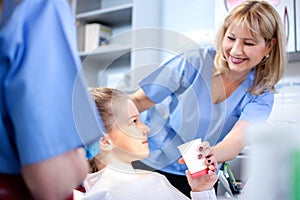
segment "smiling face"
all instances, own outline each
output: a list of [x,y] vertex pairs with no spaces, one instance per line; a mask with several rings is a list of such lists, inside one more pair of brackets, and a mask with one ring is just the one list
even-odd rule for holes
[[120,159],[126,162],[129,162],[146,158],[149,154],[149,149],[147,140],[147,136],[150,130],[140,119],[139,113],[135,105],[131,100],[127,99],[123,99],[118,102],[113,104],[113,110],[114,122],[111,130],[108,134],[109,139],[111,143],[114,147],[114,154]]
[[263,58],[270,52],[272,44],[267,45],[263,37],[256,37],[252,36],[249,30],[246,26],[241,27],[235,27],[233,28],[229,27],[226,32],[222,42],[223,53],[227,61],[229,69],[232,71],[240,73],[248,73],[254,67],[263,60]]
[[[287,61],[286,48],[286,38],[282,21],[277,11],[271,4],[266,1],[252,1],[245,1],[236,6],[225,18],[216,36],[215,42],[216,52],[214,60],[214,75],[217,76],[223,74],[229,77],[242,78],[251,68],[255,67],[253,86],[249,88],[249,92],[254,95],[258,95],[264,93],[267,89],[271,91],[275,91],[274,85],[282,78]],[[246,72],[239,74],[233,74],[236,72],[240,72],[244,70]],[[267,55],[269,55],[268,60],[263,57]]]

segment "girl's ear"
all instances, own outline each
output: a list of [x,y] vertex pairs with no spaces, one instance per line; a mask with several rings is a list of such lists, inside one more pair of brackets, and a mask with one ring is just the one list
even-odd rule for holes
[[99,143],[100,151],[111,151],[113,149],[113,145],[111,143],[107,134],[104,135],[104,136],[100,138]]

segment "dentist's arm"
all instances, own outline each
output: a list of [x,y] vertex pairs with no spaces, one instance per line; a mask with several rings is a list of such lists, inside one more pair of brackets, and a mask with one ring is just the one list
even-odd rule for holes
[[142,89],[138,89],[136,92],[130,95],[130,99],[134,102],[139,111],[140,112],[144,111],[150,108],[156,104],[150,100],[146,95]]
[[215,146],[213,147],[218,163],[222,163],[232,159],[236,157],[241,151],[244,147],[245,145],[245,130],[249,124],[249,123],[244,120],[238,120],[232,129],[224,139],[219,143]]

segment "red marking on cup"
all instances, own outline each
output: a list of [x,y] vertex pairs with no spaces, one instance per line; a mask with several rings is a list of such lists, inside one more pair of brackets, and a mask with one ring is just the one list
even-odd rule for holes
[[197,178],[204,175],[208,174],[208,168],[207,168],[205,169],[204,169],[200,171],[196,172],[190,175],[194,178]]

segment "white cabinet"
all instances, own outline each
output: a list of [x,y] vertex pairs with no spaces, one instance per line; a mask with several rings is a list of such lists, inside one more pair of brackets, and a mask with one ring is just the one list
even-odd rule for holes
[[[104,86],[109,86],[131,91],[136,87],[136,77],[139,72],[138,68],[149,63],[159,63],[159,52],[149,52],[147,41],[151,41],[155,43],[159,40],[160,35],[151,34],[151,31],[144,31],[156,27],[160,27],[160,0],[75,0],[72,4],[76,19],[78,30],[78,43],[80,55],[82,62],[84,73],[87,79],[89,87]],[[112,36],[109,40],[109,44],[101,46],[90,52],[83,52],[84,32],[84,25],[93,22],[104,24],[112,28]]]

